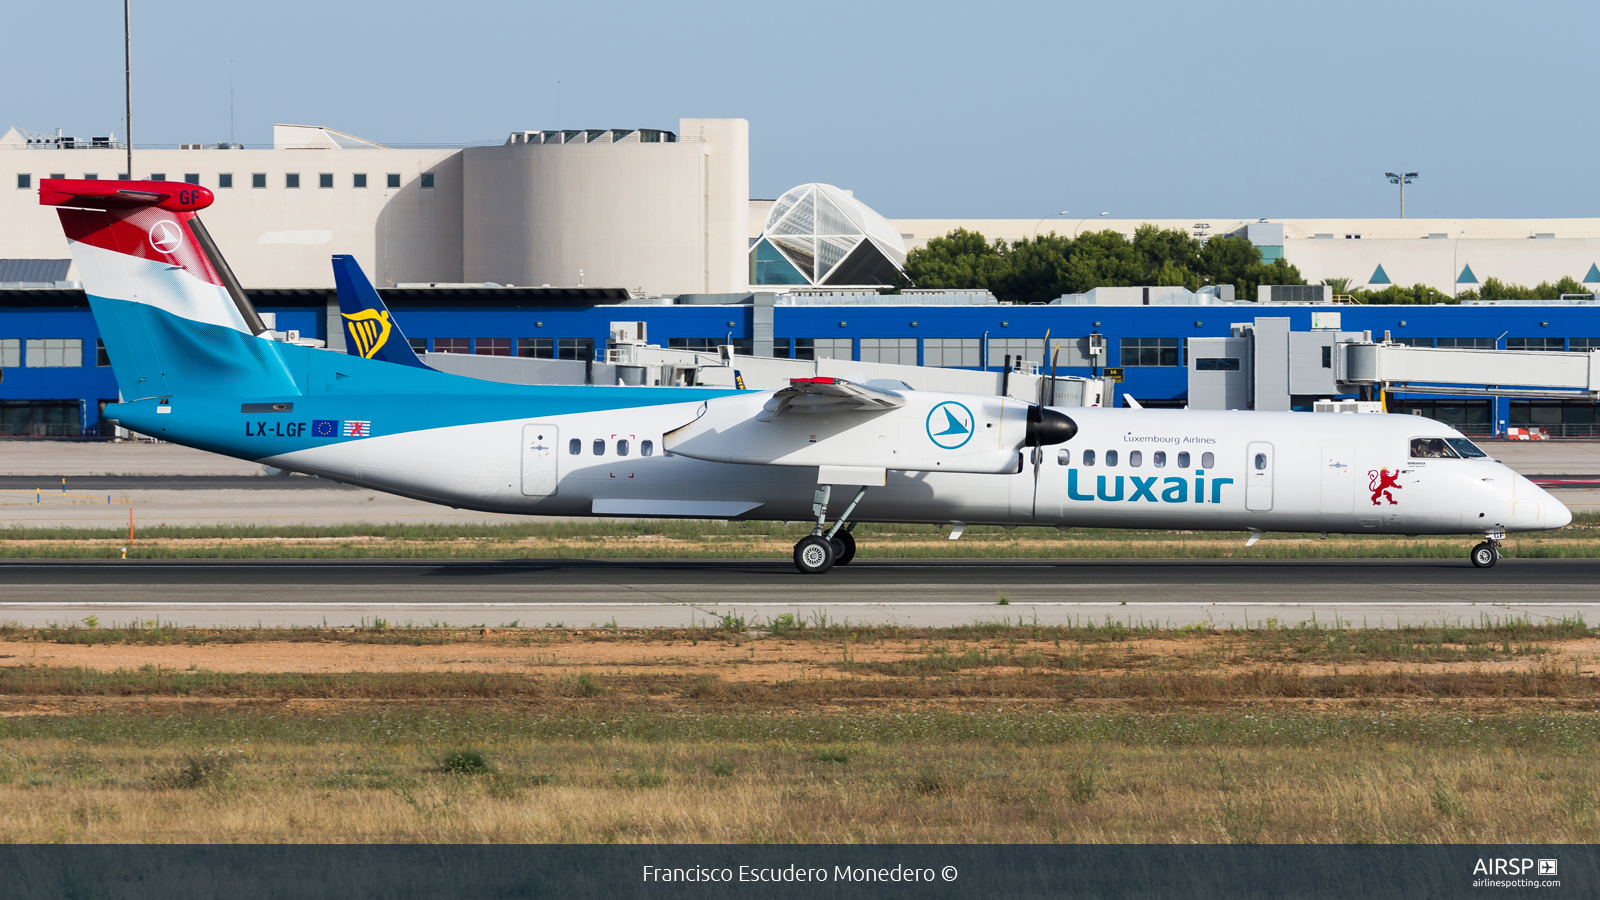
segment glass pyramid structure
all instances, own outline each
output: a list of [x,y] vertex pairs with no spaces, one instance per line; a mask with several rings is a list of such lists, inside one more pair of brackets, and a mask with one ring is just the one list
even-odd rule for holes
[[833,185],[813,183],[789,189],[775,202],[766,220],[762,234],[751,250],[751,284],[761,285],[892,286],[905,265],[906,251],[900,234],[885,218]]

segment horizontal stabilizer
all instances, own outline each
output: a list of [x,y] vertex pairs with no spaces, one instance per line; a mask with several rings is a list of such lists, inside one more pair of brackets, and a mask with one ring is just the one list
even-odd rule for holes
[[85,179],[43,179],[40,188],[40,205],[92,209],[132,209],[153,206],[173,212],[193,212],[210,206],[214,200],[213,192],[203,186],[163,181],[116,181]]

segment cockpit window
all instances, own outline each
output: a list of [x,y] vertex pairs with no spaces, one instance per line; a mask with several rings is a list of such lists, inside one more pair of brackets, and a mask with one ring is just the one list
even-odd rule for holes
[[1447,438],[1445,442],[1463,458],[1487,458],[1487,454],[1466,438]]
[[1410,458],[1415,459],[1429,459],[1460,458],[1457,452],[1445,438],[1413,438],[1410,443]]

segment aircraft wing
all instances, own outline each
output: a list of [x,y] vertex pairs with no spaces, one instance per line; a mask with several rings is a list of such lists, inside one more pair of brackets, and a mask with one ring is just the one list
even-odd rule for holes
[[1018,451],[1028,432],[1028,405],[1004,397],[890,389],[831,378],[793,379],[789,387],[771,393],[747,392],[707,400],[699,406],[692,421],[664,434],[664,448],[675,454],[709,461],[759,465],[838,467],[881,470],[1009,473],[1019,470]]
[[782,415],[815,415],[854,412],[881,412],[905,406],[906,399],[902,393],[830,377],[792,378],[789,386],[774,393],[756,417],[757,421],[768,422]]

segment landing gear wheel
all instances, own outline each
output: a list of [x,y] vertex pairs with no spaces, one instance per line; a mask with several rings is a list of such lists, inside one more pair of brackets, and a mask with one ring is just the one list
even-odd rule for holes
[[827,538],[811,535],[800,540],[795,546],[793,557],[796,566],[802,574],[824,574],[835,565],[836,557],[834,546]]
[[835,534],[831,541],[835,556],[834,565],[839,566],[845,565],[852,561],[856,554],[856,543],[850,532],[842,530]]
[[1489,542],[1482,542],[1474,547],[1471,552],[1470,557],[1473,565],[1478,568],[1489,568],[1494,566],[1498,560],[1499,555],[1494,545]]

